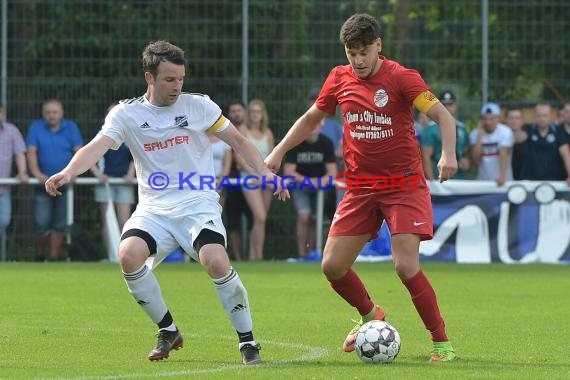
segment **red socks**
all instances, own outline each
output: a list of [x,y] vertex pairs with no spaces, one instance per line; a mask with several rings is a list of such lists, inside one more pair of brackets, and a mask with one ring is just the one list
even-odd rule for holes
[[351,305],[357,309],[360,315],[365,315],[371,312],[375,306],[370,297],[363,283],[356,273],[351,268],[341,279],[329,280],[332,288],[344,299]]
[[[425,326],[432,336],[432,341],[439,342],[449,341],[445,331],[445,325],[438,306],[435,292],[429,281],[421,269],[415,276],[407,280],[402,281],[408,290],[412,298],[413,303]],[[356,273],[351,269],[341,278],[333,280],[329,280],[332,288],[344,299],[351,305],[357,309],[360,315],[365,315],[371,312],[375,306],[370,297],[364,285]]]
[[402,282],[408,290],[412,298],[413,303],[427,330],[429,330],[432,336],[432,341],[439,342],[449,341],[445,331],[445,325],[438,306],[435,292],[429,281],[421,269],[415,276]]

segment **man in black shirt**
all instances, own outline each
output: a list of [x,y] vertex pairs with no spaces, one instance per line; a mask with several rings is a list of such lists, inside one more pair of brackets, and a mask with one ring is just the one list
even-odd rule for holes
[[[315,244],[315,222],[317,190],[325,190],[327,196],[334,196],[334,188],[332,182],[337,173],[337,167],[333,145],[329,139],[320,133],[320,128],[316,128],[310,136],[302,143],[290,151],[285,157],[284,178],[294,178],[295,188],[291,191],[294,205],[297,212],[297,233],[298,255],[301,260],[309,259],[309,255]],[[333,189],[329,191],[324,189]]]

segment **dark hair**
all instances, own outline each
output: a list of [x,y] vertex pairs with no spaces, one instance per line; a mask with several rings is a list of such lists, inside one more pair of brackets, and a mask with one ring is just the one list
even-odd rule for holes
[[505,117],[506,116],[511,112],[514,111],[518,111],[522,113],[520,114],[523,114],[523,110],[522,107],[518,106],[510,106],[512,107],[508,107],[505,113]]
[[61,101],[59,99],[53,98],[52,98],[45,100],[42,104],[42,108],[49,104],[55,104],[59,105],[59,107],[63,109],[63,105]]
[[232,98],[228,101],[227,105],[227,109],[229,112],[230,107],[233,105],[239,105],[244,109],[246,109],[247,108],[244,102],[238,98]]
[[167,61],[179,65],[185,65],[186,61],[184,57],[184,51],[180,48],[166,41],[160,40],[149,43],[144,49],[142,53],[142,64],[143,72],[150,72],[155,78],[158,72],[158,67],[161,62]]
[[372,44],[376,39],[380,38],[380,26],[376,19],[370,15],[362,13],[363,14],[355,14],[346,20],[342,26],[340,32],[340,40],[347,48],[356,48],[366,46]]

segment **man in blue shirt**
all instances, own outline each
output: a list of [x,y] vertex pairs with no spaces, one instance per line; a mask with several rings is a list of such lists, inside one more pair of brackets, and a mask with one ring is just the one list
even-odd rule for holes
[[77,150],[84,144],[78,128],[74,122],[63,118],[64,113],[62,103],[55,99],[45,101],[42,107],[42,119],[34,120],[30,126],[26,140],[29,168],[31,172],[40,182],[43,186],[37,186],[34,197],[34,216],[36,228],[36,261],[44,261],[46,249],[49,245],[49,260],[55,261],[59,260],[61,248],[63,243],[63,236],[66,225],[67,203],[67,198],[65,190],[62,197],[51,197],[44,190],[43,184],[50,176],[62,170],[69,162]]
[[[535,123],[523,126],[523,130],[516,134],[515,138],[518,143],[524,143],[524,157],[521,169],[521,179],[532,180],[557,180],[561,179],[566,180],[570,185],[570,149],[563,131],[555,124],[551,122],[551,107],[548,103],[542,102],[535,105]],[[564,173],[563,178],[560,178],[561,173]]]

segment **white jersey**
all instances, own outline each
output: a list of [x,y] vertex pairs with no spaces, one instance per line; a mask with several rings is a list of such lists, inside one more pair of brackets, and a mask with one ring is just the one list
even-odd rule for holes
[[207,134],[222,131],[229,125],[229,121],[223,116],[220,107],[206,95],[182,93],[173,105],[160,107],[152,105],[145,96],[128,100],[122,101],[110,111],[99,134],[109,137],[116,143],[112,148],[116,149],[124,142],[128,145],[134,158],[139,192],[139,206],[152,213],[163,214],[174,214],[179,210],[183,210],[184,203],[188,203],[202,197],[218,199],[218,194],[204,182],[215,181],[211,144]]
[[[477,178],[479,180],[490,180],[495,181],[499,178],[500,170],[500,149],[504,147],[512,148],[514,142],[514,138],[512,130],[504,124],[498,123],[494,132],[490,133],[484,133],[482,140],[482,156],[479,164]],[[509,181],[513,180],[511,162],[512,151],[509,155],[507,165],[506,180]],[[474,129],[470,134],[470,140],[472,146],[476,143],[478,130]]]

